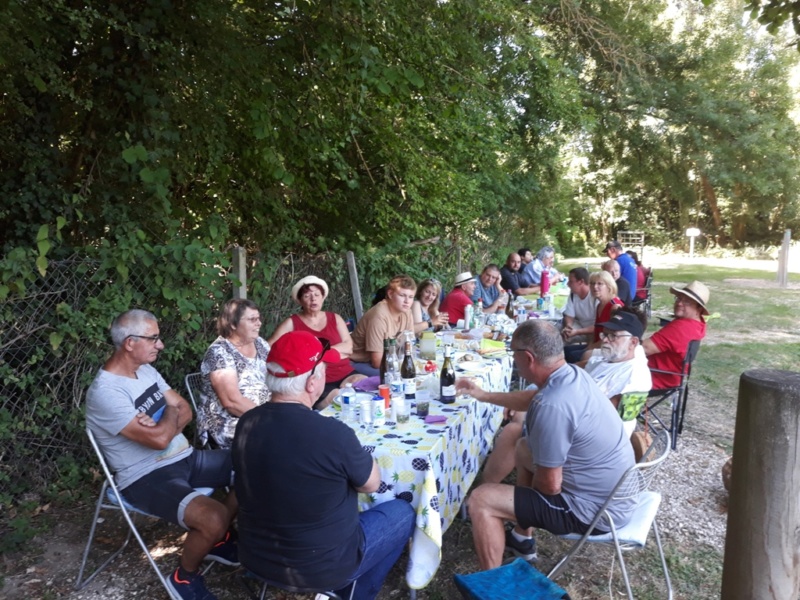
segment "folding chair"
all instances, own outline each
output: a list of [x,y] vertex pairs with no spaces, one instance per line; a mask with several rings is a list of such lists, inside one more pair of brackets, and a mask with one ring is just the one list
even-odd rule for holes
[[[159,518],[136,508],[125,501],[118,488],[111,472],[91,430],[87,426],[86,433],[101,465],[105,478],[97,502],[87,543],[83,555],[74,589],[79,590],[84,588],[122,553],[133,535],[136,539],[165,590],[170,594],[166,584],[166,579],[158,567],[134,522],[134,517],[138,514],[153,518]],[[87,577],[83,577],[90,551],[94,541],[100,513],[102,509],[112,510],[121,512],[128,526],[128,533],[121,546]],[[213,488],[198,488],[197,491],[209,496],[214,492]]]
[[[559,537],[577,541],[570,550],[551,570],[547,577],[554,580],[559,577],[576,554],[587,542],[614,545],[629,599],[634,600],[623,552],[645,548],[649,531],[653,531],[670,600],[673,596],[671,583],[656,521],[657,512],[661,501],[661,493],[648,490],[650,484],[660,466],[666,459],[670,452],[671,446],[669,431],[661,430],[641,461],[630,468],[625,472],[590,524],[588,532],[582,535],[572,534]],[[635,499],[636,505],[628,523],[618,529],[607,509],[612,500]],[[609,533],[593,535],[589,534],[599,521],[604,516],[611,527]]]
[[652,268],[650,269],[645,281],[643,288],[637,288],[636,292],[645,291],[645,297],[641,298],[634,295],[634,299],[632,303],[633,307],[644,311],[644,312],[649,320],[652,315],[652,295],[651,290],[653,278]]
[[200,388],[202,381],[202,373],[198,372],[186,375],[185,380],[185,385],[196,416],[195,423],[194,446],[200,448],[204,448],[209,445],[210,439],[207,430],[200,430],[198,403],[196,399],[200,398]]
[[[650,416],[664,429],[668,430],[672,437],[672,449],[675,450],[677,446],[677,437],[682,433],[683,423],[689,391],[689,381],[692,365],[699,351],[700,340],[693,340],[689,342],[680,372],[669,371],[651,368],[651,373],[671,374],[680,377],[680,384],[676,387],[653,390],[649,391],[647,408],[650,412]],[[668,417],[660,417],[654,409],[669,399],[670,402],[669,427],[666,423]]]
[[[241,580],[248,593],[251,600],[266,600],[269,586],[293,593],[300,593],[317,594],[316,599],[321,596],[325,596],[331,600],[345,600],[342,596],[331,590],[327,590],[299,587],[266,579],[247,569]],[[255,579],[262,585],[257,593],[253,591],[247,579]],[[348,599],[352,600],[356,586],[356,582],[351,583],[351,590]]]

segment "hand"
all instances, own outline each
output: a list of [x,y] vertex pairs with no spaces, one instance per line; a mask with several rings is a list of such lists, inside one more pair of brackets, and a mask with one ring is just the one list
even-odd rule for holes
[[565,327],[562,331],[562,337],[565,341],[566,340],[570,339],[574,335],[572,327]]
[[510,421],[515,416],[516,412],[515,410],[508,408],[504,408],[503,414],[504,418],[503,420],[506,421]]
[[477,400],[477,396],[482,390],[473,378],[458,378],[456,381],[456,392],[466,394],[475,397]]
[[447,324],[449,315],[446,313],[441,312],[431,319],[433,326],[443,326]]
[[157,423],[148,415],[145,413],[139,412],[136,417],[138,424],[144,427],[156,427]]

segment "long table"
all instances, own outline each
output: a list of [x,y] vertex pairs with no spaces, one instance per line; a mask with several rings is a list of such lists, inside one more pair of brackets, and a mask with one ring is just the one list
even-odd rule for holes
[[[399,427],[392,421],[370,433],[356,424],[351,424],[363,445],[373,456],[380,467],[381,482],[377,493],[359,495],[360,510],[368,510],[371,506],[397,498],[406,499],[416,509],[417,521],[412,541],[406,579],[411,590],[422,589],[432,580],[441,562],[442,536],[458,514],[462,503],[493,443],[494,436],[502,419],[502,408],[479,402],[470,397],[458,397],[454,404],[446,405],[434,400],[430,404],[430,414],[446,416],[446,423],[429,424],[415,414],[417,408],[413,404],[410,422]],[[485,368],[467,375],[480,379],[482,388],[494,391],[508,391],[511,375],[511,358],[485,359]],[[342,416],[337,408],[327,407],[322,414],[338,419]]]

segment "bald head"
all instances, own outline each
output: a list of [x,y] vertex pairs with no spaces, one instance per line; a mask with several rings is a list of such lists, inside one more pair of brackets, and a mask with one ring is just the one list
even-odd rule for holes
[[521,258],[519,254],[511,252],[508,256],[506,262],[506,266],[510,269],[514,271],[518,270],[521,264]]

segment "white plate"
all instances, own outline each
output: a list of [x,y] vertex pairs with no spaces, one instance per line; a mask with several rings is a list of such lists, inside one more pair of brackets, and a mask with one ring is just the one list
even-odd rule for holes
[[456,364],[456,366],[462,370],[467,371],[471,371],[476,372],[485,371],[489,366],[480,361],[464,361]]
[[[373,394],[366,392],[356,392],[356,401],[357,403],[364,399],[372,399]],[[341,406],[340,396],[335,396],[332,403],[336,408]]]

